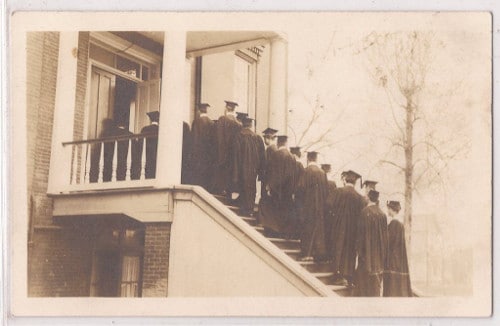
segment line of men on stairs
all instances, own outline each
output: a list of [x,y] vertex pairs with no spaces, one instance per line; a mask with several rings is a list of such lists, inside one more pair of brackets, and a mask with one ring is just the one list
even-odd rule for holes
[[[399,220],[400,203],[395,201],[387,202],[388,214],[391,220],[388,226],[386,215],[379,206],[375,180],[360,183],[367,190],[364,197],[355,190],[356,181],[362,177],[352,170],[342,172],[343,187],[338,188],[333,180],[329,180],[331,164],[318,165],[318,152],[313,151],[307,152],[307,167],[300,162],[301,152],[299,147],[288,148],[287,136],[276,136],[278,131],[271,128],[264,129],[262,138],[253,131],[253,120],[244,114],[239,117],[235,110],[237,103],[226,100],[225,113],[215,122],[206,115],[210,104],[203,103],[198,106],[199,114],[194,120],[191,128],[184,124],[183,161],[183,183],[200,185],[211,193],[224,195],[234,205],[239,206],[242,215],[255,216],[264,227],[266,236],[278,236],[290,239],[300,239],[301,260],[330,263],[335,276],[335,283],[350,286],[358,296],[380,296],[383,288],[383,296],[411,296],[411,291],[403,223]],[[254,209],[257,191],[256,180],[261,184],[259,214],[255,214]],[[233,200],[232,193],[239,193],[238,197]]]

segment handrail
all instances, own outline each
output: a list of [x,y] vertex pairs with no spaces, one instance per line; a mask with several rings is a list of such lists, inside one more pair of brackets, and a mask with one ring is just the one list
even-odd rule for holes
[[103,143],[133,139],[138,139],[158,137],[158,133],[140,133],[138,134],[125,135],[115,136],[111,136],[93,139],[82,140],[62,142],[62,146],[73,145],[86,144]]

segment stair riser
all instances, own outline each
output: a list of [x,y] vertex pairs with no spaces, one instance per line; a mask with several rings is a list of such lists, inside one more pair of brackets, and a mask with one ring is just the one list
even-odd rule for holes
[[300,265],[310,272],[316,273],[323,272],[332,272],[333,270],[333,268],[331,264],[314,264],[310,265]]
[[351,297],[352,295],[352,289],[346,288],[345,289],[332,291],[334,292],[340,296],[347,297]]
[[298,253],[287,253],[289,252],[285,253],[293,259],[296,260],[299,258],[300,254],[300,252]]
[[272,241],[272,243],[276,245],[278,248],[283,249],[300,249],[300,245],[299,243],[291,242],[285,241],[287,242],[277,241]]

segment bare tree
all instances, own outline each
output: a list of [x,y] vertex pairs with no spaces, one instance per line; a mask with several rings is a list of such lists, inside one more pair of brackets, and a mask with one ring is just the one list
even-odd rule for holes
[[384,92],[391,112],[390,134],[385,136],[389,145],[387,153],[380,159],[379,163],[391,166],[404,177],[404,213],[407,241],[410,242],[414,194],[432,185],[439,184],[444,190],[446,186],[445,173],[450,162],[468,151],[470,145],[465,141],[458,141],[460,128],[455,128],[452,134],[441,132],[440,128],[444,122],[449,126],[453,125],[451,116],[439,116],[447,101],[460,89],[456,84],[448,91],[442,92],[438,95],[433,94],[433,85],[428,85],[428,77],[433,60],[433,48],[441,46],[439,42],[435,42],[434,34],[414,31],[397,33],[372,33],[365,37],[360,52],[364,54],[368,63],[367,70],[374,81]]

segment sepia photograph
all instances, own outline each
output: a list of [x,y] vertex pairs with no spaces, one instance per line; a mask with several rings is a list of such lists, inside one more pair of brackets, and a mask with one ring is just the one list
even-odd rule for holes
[[[217,314],[246,315],[381,315],[486,316],[491,313],[492,275],[492,15],[479,12],[299,13],[24,13],[12,15],[12,51],[11,142],[16,144],[11,161],[13,200],[11,237],[13,306],[21,314],[60,314],[188,315],[207,312],[215,308],[191,303],[182,310],[172,311],[175,304],[207,299],[227,302]],[[265,309],[245,306],[254,301],[273,304]],[[410,307],[397,311],[389,305],[399,302]],[[242,311],[230,309],[231,301]]]

